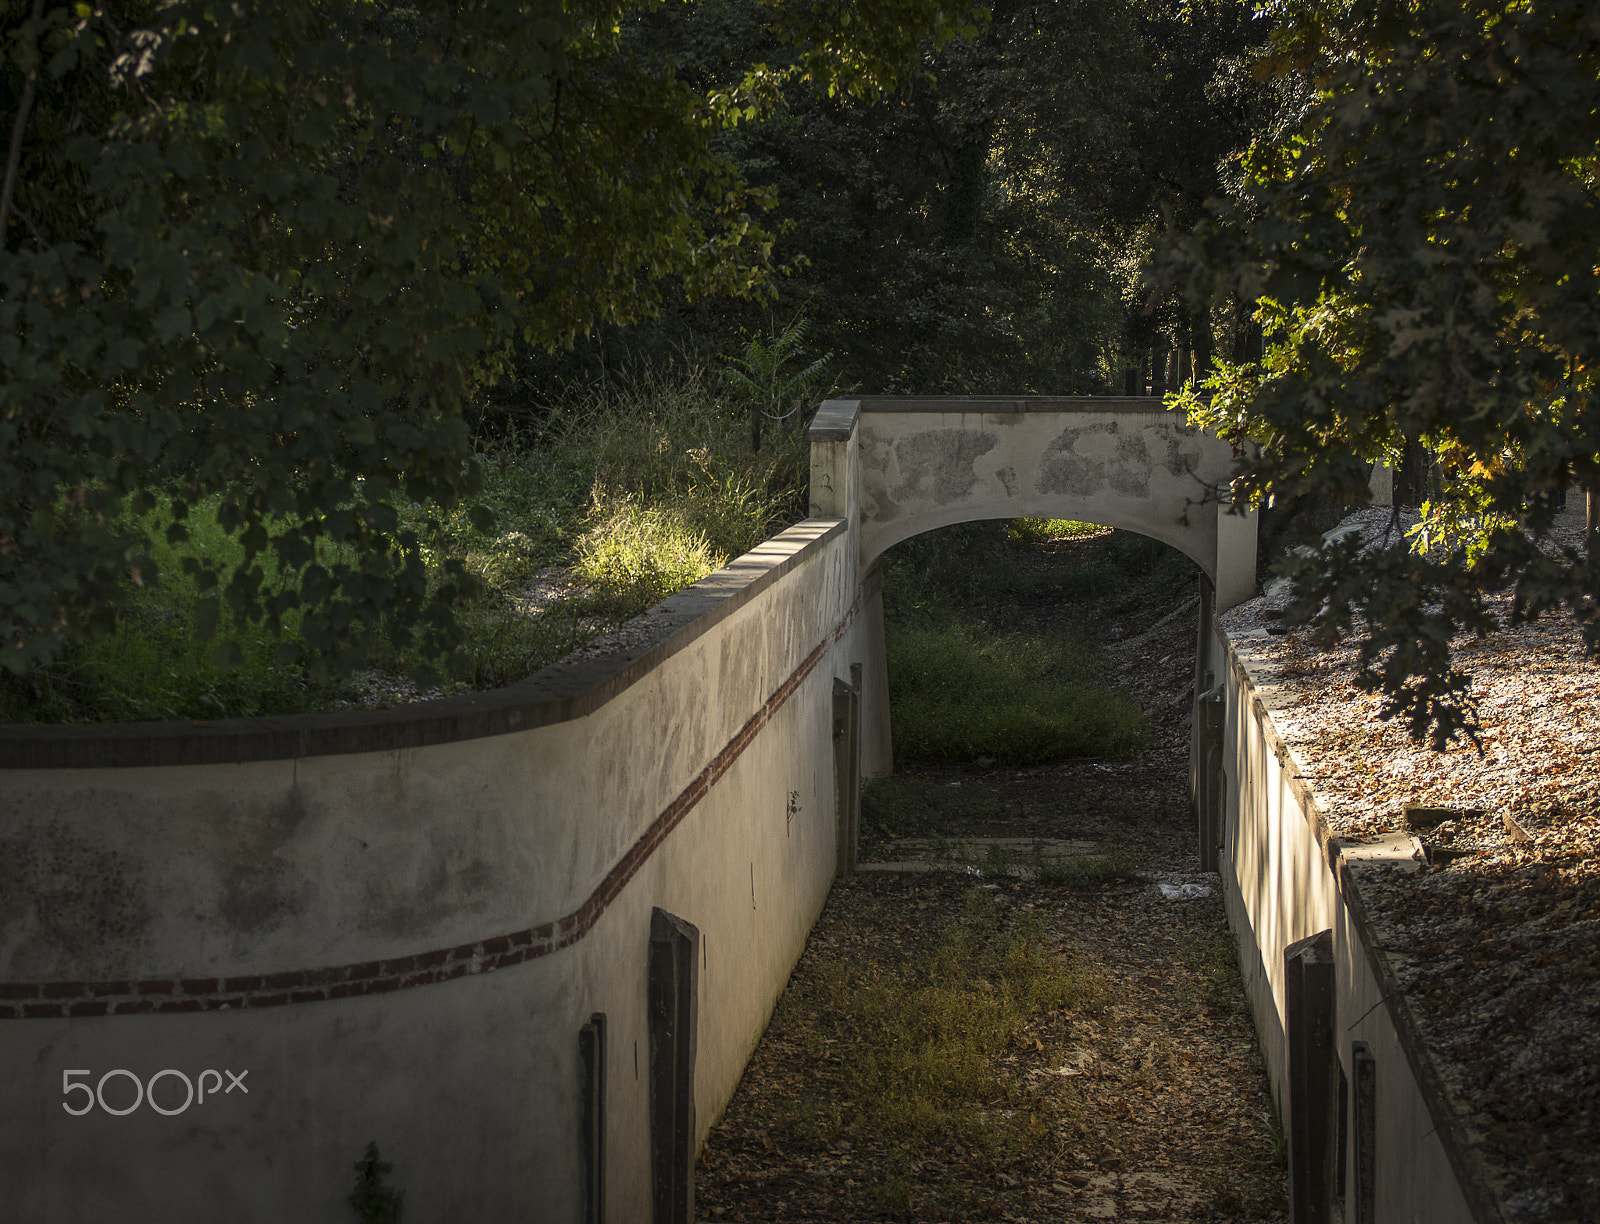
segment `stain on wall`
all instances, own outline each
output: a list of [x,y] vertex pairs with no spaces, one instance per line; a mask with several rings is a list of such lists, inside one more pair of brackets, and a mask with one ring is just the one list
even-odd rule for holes
[[218,913],[232,934],[256,937],[278,926],[309,903],[309,883],[282,853],[308,815],[303,788],[294,784],[281,801],[219,813],[219,820],[234,824],[230,836],[216,840],[221,851]]
[[73,976],[121,977],[146,942],[153,914],[139,884],[145,869],[123,851],[100,845],[54,819],[44,824],[25,825],[0,841],[0,976],[11,978],[51,977],[67,966]]
[[997,439],[986,431],[969,429],[935,429],[903,438],[894,446],[900,472],[907,474],[891,493],[898,500],[930,495],[936,504],[945,505],[967,497],[979,480],[974,463],[998,445]]
[[394,881],[391,888],[376,880],[367,881],[363,927],[399,937],[423,937],[433,932],[445,920],[482,912],[493,890],[502,882],[490,864],[466,851],[462,846],[429,840],[427,861],[413,866],[410,878]]
[[1198,429],[1191,426],[1181,426],[1170,429],[1165,440],[1165,465],[1169,473],[1177,477],[1189,475],[1198,470],[1202,460],[1201,443],[1195,440],[1199,435]]
[[1115,452],[1115,462],[1110,469],[1109,482],[1112,489],[1123,495],[1138,498],[1148,498],[1150,494],[1150,477],[1153,465],[1144,434],[1139,431],[1118,436]]
[[1040,462],[1038,490],[1050,495],[1088,497],[1100,492],[1107,484],[1107,465],[1115,457],[1117,422],[1066,427],[1050,444]]

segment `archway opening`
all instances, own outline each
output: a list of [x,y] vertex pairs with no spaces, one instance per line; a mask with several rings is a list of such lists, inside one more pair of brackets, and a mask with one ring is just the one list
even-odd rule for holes
[[983,845],[1039,839],[1093,842],[1105,851],[1100,869],[1116,873],[1123,859],[1144,861],[1154,854],[1177,870],[1195,848],[1187,791],[1200,570],[1169,544],[1134,532],[1061,520],[978,520],[921,533],[893,547],[882,560],[894,774],[868,783],[862,810],[863,860],[898,840],[944,838],[957,831]]

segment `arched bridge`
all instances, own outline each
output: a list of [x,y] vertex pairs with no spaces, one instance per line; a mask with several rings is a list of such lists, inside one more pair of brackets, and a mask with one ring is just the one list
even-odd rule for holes
[[1256,515],[1234,513],[1225,496],[1236,465],[1231,448],[1151,397],[999,398],[959,397],[869,397],[824,402],[813,422],[812,514],[858,520],[864,572],[894,543],[934,528],[977,519],[1025,517],[1068,518],[1131,530],[1165,541],[1193,559],[1215,586],[1218,606],[1224,609],[1253,593]]
[[[869,651],[860,680],[860,767],[869,776],[892,770],[886,663],[882,653],[881,586],[874,571],[883,553],[895,543],[928,530],[964,521],[1021,517],[1068,518],[1138,532],[1167,542],[1193,559],[1203,572],[1200,624],[1207,627],[1212,614],[1250,597],[1254,591],[1257,515],[1235,512],[1226,495],[1237,464],[1231,448],[1152,397],[883,397],[825,400],[811,425],[811,516],[842,519],[852,534],[862,577]],[[1195,691],[1210,687],[1209,634],[1201,632]],[[1193,754],[1198,763],[1203,748],[1197,741]]]

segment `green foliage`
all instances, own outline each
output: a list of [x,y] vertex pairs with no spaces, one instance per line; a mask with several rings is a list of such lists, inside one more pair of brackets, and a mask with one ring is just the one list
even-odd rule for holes
[[[805,445],[793,435],[758,458],[748,453],[738,413],[714,393],[719,384],[700,368],[645,372],[603,392],[561,399],[540,434],[512,436],[472,457],[481,503],[494,510],[494,525],[475,524],[465,507],[402,500],[396,508],[399,530],[415,532],[426,581],[436,585],[452,563],[462,576],[453,612],[464,634],[453,664],[461,683],[479,689],[519,680],[803,516]],[[237,537],[221,528],[215,496],[191,507],[184,540],[166,543],[173,502],[163,498],[136,526],[153,538],[154,569],[129,591],[123,619],[110,635],[72,635],[54,664],[15,677],[0,671],[0,721],[98,721],[231,717],[326,708],[352,694],[292,659],[298,613],[285,613],[281,638],[239,615],[224,613],[216,633],[235,648],[236,665],[224,669],[194,626],[204,593],[181,563],[202,558],[226,580],[246,559]],[[384,642],[382,623],[351,626],[350,641],[384,671],[402,674],[445,663]],[[565,567],[575,561],[597,595],[566,595],[532,608],[528,588],[538,570]],[[280,580],[269,559],[263,563],[263,588],[270,597]],[[699,550],[699,564],[685,565],[682,554]],[[321,563],[337,559],[323,543]]]
[[[401,524],[401,502],[472,506],[480,472],[467,458],[462,406],[503,371],[512,346],[560,346],[599,323],[627,324],[656,314],[665,298],[757,291],[768,272],[770,239],[752,218],[768,202],[713,145],[719,133],[763,110],[761,81],[710,91],[686,81],[637,33],[650,0],[486,0],[414,9],[352,0],[35,6],[11,0],[0,74],[17,104],[0,220],[0,666],[14,673],[49,665],[73,635],[108,631],[128,601],[126,575],[153,573],[150,540],[118,508],[149,509],[152,489],[172,495],[171,540],[181,540],[189,508],[210,496],[246,558],[229,572],[191,557],[206,609],[197,631],[229,614],[278,638],[298,613],[291,654],[339,672],[361,662],[352,629],[381,622],[387,646],[432,661],[460,642],[453,609],[467,576],[450,561],[431,579],[419,531]],[[814,41],[796,51],[811,79],[861,92],[891,87],[921,34],[946,37],[962,23],[945,5],[908,0],[863,15],[814,6],[774,14]]]
[[[70,641],[54,666],[15,676],[0,673],[0,721],[134,721],[184,718],[209,719],[295,712],[330,697],[334,689],[285,657],[282,640],[255,624],[223,613],[216,632],[231,651],[231,666],[219,668],[213,643],[195,632],[196,620],[207,611],[204,590],[181,565],[184,558],[204,558],[226,577],[243,563],[245,553],[237,538],[223,530],[218,519],[220,499],[212,497],[193,505],[184,521],[189,531],[179,544],[167,543],[166,532],[173,520],[171,499],[160,499],[135,527],[152,538],[150,578],[131,585],[124,613],[113,632]],[[280,583],[270,564],[263,567],[262,586],[269,598]],[[285,615],[285,633],[297,631],[298,613]]]
[[1241,164],[1241,199],[1181,247],[1174,273],[1197,299],[1223,294],[1260,302],[1256,315],[1269,340],[1262,358],[1224,366],[1205,384],[1209,405],[1190,394],[1182,403],[1230,439],[1254,444],[1234,494],[1256,501],[1328,491],[1353,504],[1365,502],[1368,469],[1420,444],[1441,466],[1442,496],[1430,500],[1422,551],[1399,539],[1367,557],[1337,546],[1289,566],[1299,585],[1289,624],[1312,624],[1325,636],[1361,630],[1362,687],[1386,694],[1385,716],[1403,716],[1412,735],[1440,746],[1474,726],[1464,679],[1451,666],[1450,643],[1460,631],[1488,632],[1496,623],[1483,604],[1485,592],[1514,583],[1519,621],[1564,606],[1583,623],[1590,645],[1600,645],[1600,562],[1539,543],[1553,513],[1548,490],[1600,486],[1600,412],[1595,408],[1600,347],[1600,11],[1585,0],[1508,4],[1451,0],[1362,0],[1340,6],[1293,0],[1277,7],[1280,35],[1257,71],[1290,82],[1290,121],[1258,138]]
[[1050,533],[1048,540],[1032,540],[1033,528],[1015,523],[983,522],[950,526],[900,543],[886,556],[884,593],[894,740],[897,753],[908,760],[970,761],[983,755],[1010,765],[1078,757],[1121,756],[1136,752],[1146,739],[1146,721],[1136,701],[1104,684],[1106,665],[1099,647],[1060,623],[1041,629],[1034,620],[1002,624],[1008,599],[1061,600],[1117,596],[1108,610],[1114,615],[1134,614],[1193,585],[1194,564],[1164,543],[1130,532]]
[[619,615],[633,615],[750,549],[774,531],[802,517],[809,450],[803,435],[795,431],[760,456],[748,451],[737,416],[701,366],[671,374],[648,373],[575,409],[580,424],[561,445],[588,453],[596,475],[585,531],[576,543],[575,573],[601,594],[608,609]]
[[597,500],[591,531],[580,541],[573,572],[584,582],[603,594],[609,606],[634,614],[720,568],[728,560],[725,554],[714,551],[705,536],[689,523],[692,505],[644,506],[631,495],[602,493]]
[[393,1169],[392,1163],[381,1160],[375,1142],[369,1142],[363,1156],[352,1166],[358,1174],[357,1184],[347,1200],[363,1224],[399,1224],[402,1217],[404,1192],[395,1190],[384,1184],[384,1179]]
[[1079,757],[1129,756],[1144,746],[1147,730],[1141,711],[1133,698],[1104,689],[1098,681],[1103,669],[1097,652],[1075,634],[1059,631],[1046,637],[1004,634],[958,622],[935,627],[888,626],[887,645],[895,751],[906,760],[964,761],[986,756],[1001,764],[1028,765]]
[[774,328],[768,341],[756,336],[750,339],[742,357],[730,360],[724,372],[737,397],[748,401],[751,424],[752,449],[760,450],[762,419],[780,422],[791,419],[798,421],[812,391],[826,375],[832,356],[827,354],[800,365],[798,369],[790,368],[806,358],[804,339],[809,323],[802,315],[784,328]]
[[[736,87],[753,73],[771,87],[770,109],[720,136],[717,144],[753,183],[774,191],[769,223],[782,317],[808,316],[814,348],[835,353],[840,380],[867,391],[1101,393],[1157,334],[1209,353],[1211,326],[1175,301],[1152,301],[1144,277],[1164,217],[1186,228],[1217,189],[1221,155],[1245,143],[1261,87],[1239,66],[1244,48],[1265,36],[1248,3],[1147,0],[1128,6],[1068,0],[1048,5],[998,5],[976,30],[925,50],[897,88],[854,97],[806,86],[785,49],[773,45],[762,0],[662,6],[648,20],[649,37],[670,51],[680,74],[710,90]],[[721,300],[668,304],[661,324],[609,335],[586,353],[591,369],[620,352],[699,344],[707,356],[767,327],[772,307]]]
[[1060,540],[1080,538],[1094,535],[1107,530],[1097,524],[1057,519],[1021,518],[1007,521],[1006,534],[1008,540],[1021,543],[1048,543]]

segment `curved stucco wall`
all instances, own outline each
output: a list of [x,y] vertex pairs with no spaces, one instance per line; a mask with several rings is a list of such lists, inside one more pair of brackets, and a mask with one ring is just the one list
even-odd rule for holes
[[[700,928],[696,1138],[726,1102],[827,892],[836,865],[836,688],[861,676],[861,769],[886,773],[890,762],[881,608],[873,561],[895,539],[961,519],[1034,514],[1091,518],[1165,538],[1220,573],[1228,520],[1211,513],[1176,522],[1225,471],[1215,444],[1149,404],[1019,401],[825,405],[812,429],[812,517],[642,617],[645,645],[585,651],[508,690],[390,711],[117,727],[0,727],[0,1204],[28,1221],[348,1220],[353,1160],[375,1139],[414,1220],[578,1220],[580,1211],[580,1027],[593,1012],[607,1015],[606,1188],[609,1219],[650,1216],[646,962],[652,909],[663,909]],[[167,1070],[163,1107],[179,1104],[178,1076],[216,1078],[210,1098],[166,1117],[145,1105],[123,1116],[70,1112],[64,1078],[97,1083],[109,1071],[149,1078]]]
[[[359,714],[231,725],[4,731],[0,826],[0,1199],[27,1220],[348,1220],[353,1162],[370,1139],[393,1161],[410,1219],[577,1220],[579,1209],[579,1026],[594,1011],[609,1017],[608,1196],[612,1219],[649,1217],[645,961],[653,906],[702,929],[697,1114],[701,1134],[732,1091],[835,871],[832,686],[863,658],[857,542],[848,522],[811,520],[652,613],[663,627],[649,649],[570,660],[516,691],[411,712],[423,725]],[[68,1113],[62,1074],[126,1069],[144,1080],[166,1069],[247,1073],[241,1086],[167,1118],[144,1105],[126,1116]],[[95,765],[136,751],[157,759],[211,760],[191,765]],[[311,751],[288,759],[255,759],[289,734]],[[166,1078],[164,1106],[183,1100],[178,1078]],[[482,725],[528,728],[471,735]]]

